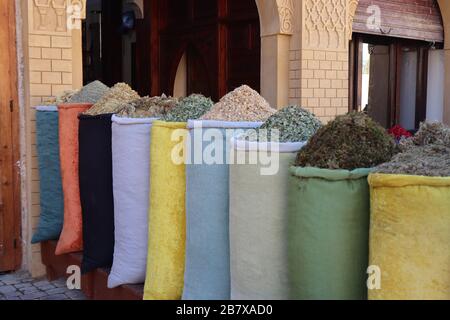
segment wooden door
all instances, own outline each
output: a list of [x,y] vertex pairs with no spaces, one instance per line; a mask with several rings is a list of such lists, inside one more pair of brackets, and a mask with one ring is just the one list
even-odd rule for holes
[[255,0],[241,0],[239,1],[227,1],[228,14],[226,18],[226,36],[227,42],[226,46],[227,50],[226,63],[227,68],[226,75],[226,86],[224,94],[233,90],[243,84],[247,84],[255,90],[260,91],[261,48],[259,16]]
[[187,65],[187,95],[195,93],[200,93],[207,97],[211,97],[215,94],[211,86],[211,80],[209,79],[207,67],[203,60],[203,58],[199,52],[193,47],[189,46],[186,51]]
[[371,48],[370,71],[369,90],[369,100],[367,108],[367,112],[370,116],[384,127],[390,127],[389,85],[390,61],[390,53],[389,46],[381,45],[373,45]]
[[15,9],[14,0],[1,0],[0,5],[0,98],[0,195],[0,272],[17,270],[20,266],[21,260],[20,231],[20,183],[19,168],[16,164],[19,160],[19,122],[17,102],[17,70],[15,24]]
[[152,14],[152,20],[157,21],[159,30],[156,39],[151,58],[151,63],[154,69],[152,73],[152,94],[157,95],[163,93],[172,94],[179,63],[182,57],[186,52],[187,60],[187,93],[202,93],[217,101],[228,92],[243,84],[247,84],[256,90],[260,91],[260,51],[261,46],[259,17],[256,2],[252,0],[163,0],[155,2],[156,9]]

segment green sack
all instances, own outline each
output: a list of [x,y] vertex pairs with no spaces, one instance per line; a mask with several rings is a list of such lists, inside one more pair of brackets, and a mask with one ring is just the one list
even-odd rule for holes
[[304,300],[360,300],[367,299],[367,286],[368,250],[370,215],[370,199],[367,179],[370,169],[359,169],[354,171],[291,167],[288,209],[288,240],[289,277],[291,282],[291,289],[290,298]]

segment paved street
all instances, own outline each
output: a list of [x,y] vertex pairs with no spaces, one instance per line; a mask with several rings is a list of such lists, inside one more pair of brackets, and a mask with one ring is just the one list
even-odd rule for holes
[[48,281],[44,278],[34,279],[26,272],[18,272],[13,274],[0,274],[0,300],[85,300],[86,298],[82,292],[77,290],[70,290],[66,287],[66,283],[65,279],[62,279],[51,282]]

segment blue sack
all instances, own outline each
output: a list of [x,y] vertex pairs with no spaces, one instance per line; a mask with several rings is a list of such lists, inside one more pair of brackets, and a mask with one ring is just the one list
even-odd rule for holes
[[62,186],[60,167],[59,144],[59,123],[57,107],[53,106],[36,107],[36,129],[40,184],[40,218],[38,227],[32,239],[32,244],[52,240],[57,240],[61,234],[64,218],[64,210]]
[[[189,121],[188,126],[191,139],[186,149],[191,153],[186,157],[190,160],[186,166],[187,189],[186,194],[186,258],[183,300],[230,300],[230,264],[229,241],[229,167],[228,162],[230,150],[230,138],[241,130],[260,127],[262,123],[203,121]],[[192,164],[195,157],[195,150],[202,152],[211,150],[213,144],[218,157],[224,164]],[[209,129],[211,134],[217,133],[219,138],[204,142],[201,138]]]

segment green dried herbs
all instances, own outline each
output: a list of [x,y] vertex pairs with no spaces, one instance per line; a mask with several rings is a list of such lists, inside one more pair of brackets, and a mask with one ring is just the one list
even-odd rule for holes
[[171,122],[186,122],[189,120],[196,120],[198,119],[211,109],[214,104],[211,99],[199,94],[193,94],[188,97],[181,99],[177,105],[167,114],[163,118],[164,121]]
[[298,106],[290,106],[281,110],[267,120],[260,128],[257,133],[253,132],[246,138],[251,141],[270,141],[275,137],[271,136],[275,134],[274,130],[277,130],[279,135],[279,142],[285,143],[286,142],[297,142],[308,141],[322,126],[321,121],[312,113]]
[[144,118],[161,117],[165,115],[173,109],[179,101],[177,98],[168,97],[164,94],[161,96],[149,97],[147,96],[134,101],[126,105],[117,115],[121,117],[136,118]]
[[376,168],[375,172],[389,174],[395,174],[416,175],[438,177],[450,177],[450,128],[441,123],[423,123],[415,136],[408,139],[403,139],[400,143],[401,153],[397,154],[390,162],[382,164]]
[[353,112],[346,115],[336,117],[336,119],[320,129],[310,140],[307,146],[298,153],[295,166],[308,167],[316,167],[326,169],[342,169],[353,170],[359,168],[371,168],[388,161],[392,158],[396,151],[395,143],[392,137],[379,125],[364,113],[359,113]]
[[88,103],[95,104],[109,91],[109,87],[108,87],[99,81],[94,81],[85,86],[72,96],[70,98],[69,103]]

